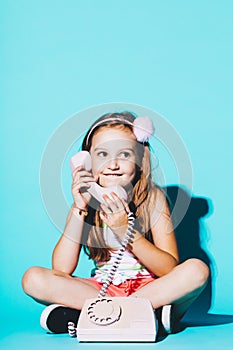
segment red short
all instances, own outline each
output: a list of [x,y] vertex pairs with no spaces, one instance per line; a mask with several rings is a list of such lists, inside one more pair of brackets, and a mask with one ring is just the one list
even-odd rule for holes
[[[156,279],[151,277],[151,278],[131,279],[124,282],[117,286],[112,284],[108,287],[107,292],[108,295],[113,296],[128,296],[135,292],[147,284],[154,281]],[[88,278],[88,280],[92,282],[99,290],[101,290],[103,283],[98,282],[95,278]]]

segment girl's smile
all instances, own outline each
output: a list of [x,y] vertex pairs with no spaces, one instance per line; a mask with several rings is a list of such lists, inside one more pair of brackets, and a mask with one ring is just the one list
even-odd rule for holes
[[136,173],[137,151],[136,153],[137,143],[135,136],[130,132],[124,130],[110,129],[105,128],[94,134],[92,141],[92,145],[90,151],[92,159],[92,168],[93,176],[97,176],[99,184],[104,187],[116,185],[126,186],[132,183],[135,177]]

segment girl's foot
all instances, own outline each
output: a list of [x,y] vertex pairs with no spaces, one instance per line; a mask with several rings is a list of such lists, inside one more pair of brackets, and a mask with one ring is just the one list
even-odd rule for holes
[[69,308],[63,305],[55,304],[51,304],[43,310],[43,311],[40,318],[40,324],[42,328],[50,332],[55,333],[68,333],[68,322],[73,322],[76,326],[80,313],[80,311],[76,309]]

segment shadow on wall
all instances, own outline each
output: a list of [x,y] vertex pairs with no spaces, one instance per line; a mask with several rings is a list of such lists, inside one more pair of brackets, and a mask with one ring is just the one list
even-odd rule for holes
[[[167,195],[169,205],[172,215],[179,252],[180,262],[182,262],[190,258],[197,258],[206,263],[210,270],[210,276],[207,285],[205,289],[193,304],[182,320],[185,326],[202,326],[224,324],[233,322],[233,315],[228,315],[212,314],[208,313],[212,302],[212,295],[214,279],[213,276],[213,258],[210,256],[205,247],[206,243],[207,233],[204,224],[204,218],[212,214],[212,205],[211,201],[204,198],[194,197],[190,197],[189,193],[180,187],[176,186],[169,186],[164,189]],[[187,205],[190,201],[190,203],[186,212]],[[183,213],[186,211],[185,216]]]

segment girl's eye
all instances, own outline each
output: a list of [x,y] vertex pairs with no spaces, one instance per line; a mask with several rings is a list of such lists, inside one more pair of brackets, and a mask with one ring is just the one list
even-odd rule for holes
[[97,153],[98,157],[103,158],[107,156],[107,152],[104,151],[100,151]]
[[123,159],[128,159],[130,156],[130,152],[125,151],[120,153],[120,158]]

